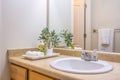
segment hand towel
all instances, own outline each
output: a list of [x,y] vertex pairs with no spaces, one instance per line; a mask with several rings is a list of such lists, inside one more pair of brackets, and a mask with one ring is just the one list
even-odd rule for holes
[[98,30],[99,34],[100,38],[101,36],[101,44],[110,44],[110,35],[111,29],[100,29]]
[[105,29],[99,29],[98,32],[98,49],[101,51],[113,52],[113,48],[114,36],[114,29],[110,29],[109,28]]

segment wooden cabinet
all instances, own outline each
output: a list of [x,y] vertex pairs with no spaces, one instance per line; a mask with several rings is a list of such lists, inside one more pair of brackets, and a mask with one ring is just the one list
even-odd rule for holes
[[10,74],[11,80],[27,80],[27,69],[17,66],[13,64],[10,64]]
[[11,80],[60,80],[58,79],[57,79],[44,75],[30,70],[16,65],[12,64],[10,64],[10,74]]
[[45,75],[32,71],[29,71],[29,80],[57,80],[55,79],[54,79]]

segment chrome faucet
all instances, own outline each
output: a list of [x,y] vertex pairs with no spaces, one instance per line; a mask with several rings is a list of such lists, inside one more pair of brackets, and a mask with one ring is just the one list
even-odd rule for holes
[[92,55],[88,54],[84,49],[82,52],[81,59],[85,60],[86,61],[97,61],[98,59],[97,55],[96,50],[94,50]]

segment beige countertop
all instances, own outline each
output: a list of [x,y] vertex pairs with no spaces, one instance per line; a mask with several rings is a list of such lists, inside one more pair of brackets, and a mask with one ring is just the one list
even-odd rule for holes
[[57,59],[69,57],[71,56],[59,55],[58,57],[46,58],[47,59],[33,60],[28,60],[22,57],[23,56],[9,57],[9,62],[12,63],[13,63],[20,66],[24,67],[28,69],[33,70],[40,73],[56,78],[63,80],[120,80],[120,75],[119,77],[120,73],[120,63],[118,62],[119,63],[115,62],[108,62],[113,65],[113,70],[109,72],[101,74],[79,74],[69,73],[61,71],[51,68],[51,66],[49,65],[51,61],[53,61]]

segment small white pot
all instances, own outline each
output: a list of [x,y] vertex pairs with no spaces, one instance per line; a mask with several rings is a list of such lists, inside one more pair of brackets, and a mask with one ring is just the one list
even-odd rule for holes
[[53,48],[47,48],[47,55],[53,55]]

